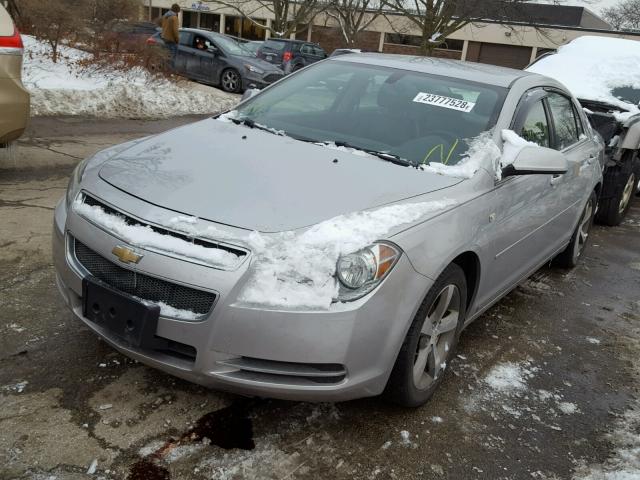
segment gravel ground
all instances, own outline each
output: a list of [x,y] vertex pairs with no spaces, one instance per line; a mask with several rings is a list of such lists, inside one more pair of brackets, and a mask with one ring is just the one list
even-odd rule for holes
[[[543,268],[464,331],[456,360],[440,390],[428,404],[414,411],[392,407],[375,398],[339,404],[314,404],[243,398],[203,389],[130,361],[100,341],[68,313],[55,288],[49,248],[53,206],[64,193],[69,173],[79,159],[109,145],[170,128],[194,119],[188,118],[158,121],[100,121],[77,118],[37,118],[10,158],[0,158],[0,471],[0,478],[214,479],[411,479],[415,478],[596,479],[640,478],[640,445],[639,394],[640,260],[640,200],[634,207],[628,220],[618,228],[595,227],[584,262],[573,271]],[[620,476],[625,467],[631,476]]]

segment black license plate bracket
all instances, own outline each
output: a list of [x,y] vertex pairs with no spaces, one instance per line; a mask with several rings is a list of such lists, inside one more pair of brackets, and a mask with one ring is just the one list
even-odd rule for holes
[[83,291],[83,313],[84,317],[106,329],[119,337],[132,346],[143,348],[153,348],[157,342],[156,332],[160,311],[160,306],[147,304],[110,286],[94,277],[90,276],[84,278],[82,283]]

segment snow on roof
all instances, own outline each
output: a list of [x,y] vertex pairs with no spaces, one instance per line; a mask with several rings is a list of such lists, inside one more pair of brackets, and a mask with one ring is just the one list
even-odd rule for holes
[[527,68],[528,71],[548,76],[561,82],[578,98],[604,102],[634,113],[640,112],[637,106],[615,97],[612,93],[612,89],[619,87],[631,87],[640,89],[640,41],[627,40],[623,39],[591,36],[582,36],[559,48],[557,53],[543,58]]

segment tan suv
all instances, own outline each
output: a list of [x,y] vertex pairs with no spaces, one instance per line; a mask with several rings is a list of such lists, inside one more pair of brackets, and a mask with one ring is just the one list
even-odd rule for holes
[[23,45],[21,37],[6,9],[0,4],[0,148],[6,146],[12,141],[17,139],[24,131],[28,123],[30,108],[30,95],[23,86],[21,80]]

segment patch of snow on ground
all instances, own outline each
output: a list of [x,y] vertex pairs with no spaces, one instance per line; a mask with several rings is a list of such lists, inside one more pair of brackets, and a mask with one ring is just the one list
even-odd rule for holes
[[400,433],[401,440],[400,443],[402,446],[412,448],[417,448],[417,444],[411,440],[411,433],[405,430],[402,430]]
[[578,412],[579,411],[577,406],[575,403],[567,402],[560,402],[558,405],[559,410],[564,414],[567,415],[571,415]]
[[598,339],[593,337],[586,337],[586,341],[589,343],[596,345],[598,345],[602,342]]
[[78,67],[77,62],[91,57],[87,52],[61,45],[59,52],[60,57],[57,63],[51,61],[51,49],[46,43],[31,36],[23,35],[24,48],[23,83],[31,95],[32,116],[75,115],[98,116],[102,118],[161,118],[180,115],[213,113],[229,108],[238,102],[239,96],[185,81],[176,83],[163,78],[156,78],[142,68],[134,68],[127,71],[106,68],[94,69]]
[[248,241],[255,257],[251,278],[240,296],[240,302],[274,307],[328,309],[338,293],[338,284],[334,277],[337,260],[341,255],[355,252],[378,240],[397,227],[415,222],[428,214],[453,206],[455,202],[450,200],[397,204],[370,211],[365,211],[339,216],[322,222],[299,234],[289,232],[273,235],[263,235],[255,231],[249,236]]
[[612,89],[626,86],[640,89],[640,44],[630,40],[597,36],[583,36],[559,47],[558,53],[544,57],[526,70],[554,78],[562,83],[578,98],[600,101],[628,110],[630,113],[621,116],[621,119],[635,113],[640,113],[636,105],[622,100],[613,95]]
[[179,238],[155,232],[149,226],[128,225],[122,217],[107,213],[99,206],[88,205],[82,202],[79,196],[72,206],[75,212],[132,245],[144,248],[152,248],[181,255],[207,263],[214,266],[227,267],[234,267],[238,261],[237,256],[225,250],[208,248],[188,242]]
[[526,380],[526,376],[530,372],[521,365],[510,362],[497,365],[492,369],[484,380],[489,386],[495,390],[503,392],[509,392],[523,390],[527,389]]

